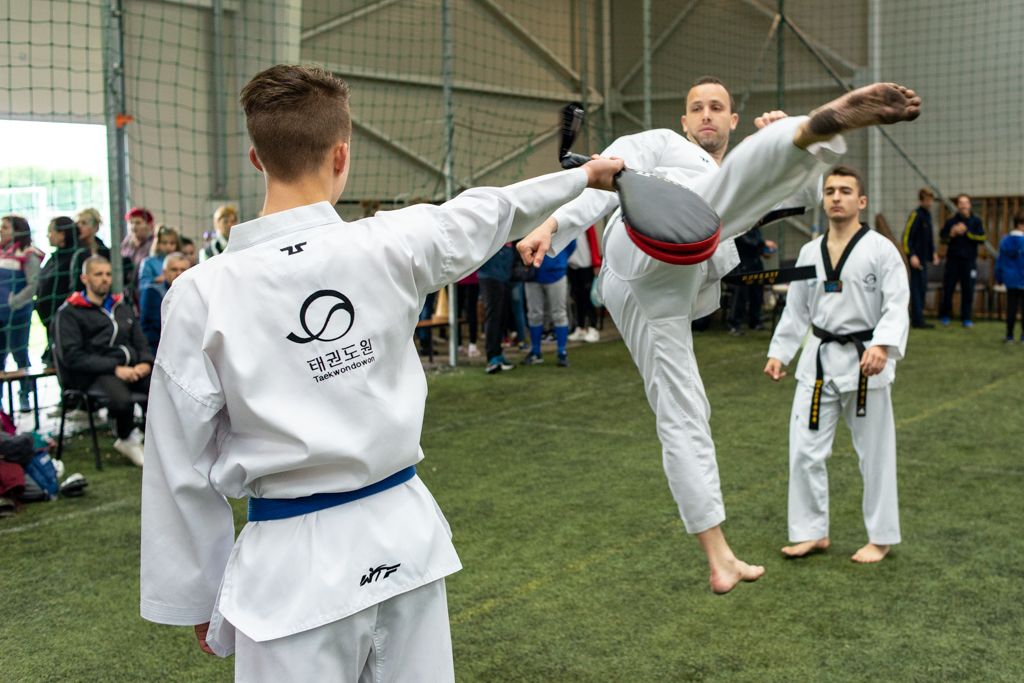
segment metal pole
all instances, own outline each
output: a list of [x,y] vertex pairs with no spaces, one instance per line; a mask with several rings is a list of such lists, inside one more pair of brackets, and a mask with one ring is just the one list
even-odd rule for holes
[[121,0],[110,0],[108,11],[105,16],[106,22],[104,60],[104,69],[106,78],[105,103],[108,156],[108,183],[110,198],[110,241],[112,274],[113,278],[112,288],[115,293],[123,291],[124,274],[120,254],[120,244],[123,239],[128,198],[128,171],[125,127],[129,121],[126,111],[124,53],[123,10]]
[[785,80],[785,43],[784,38],[787,22],[784,10],[785,0],[778,0],[778,15],[780,22],[777,34],[777,109],[785,111],[785,98],[784,94]]
[[[453,60],[451,0],[442,0],[441,7],[442,29],[442,75],[443,81],[442,90],[444,113],[445,158],[444,163],[445,197],[449,201],[454,195],[454,112],[452,81],[453,77]],[[449,317],[449,365],[454,368],[457,364],[458,311],[457,290],[456,282],[448,285]]]
[[[587,6],[591,0],[579,0],[579,31],[580,63],[578,69],[580,77],[580,99],[584,112],[588,112],[588,93],[589,89],[588,78],[589,50],[588,36],[589,30]],[[583,127],[580,148],[585,149],[590,149],[589,143],[588,126]]]
[[643,76],[644,114],[643,118],[645,130],[653,127],[652,120],[651,97],[652,46],[651,35],[651,0],[643,0]]
[[602,47],[603,91],[603,102],[605,129],[601,145],[602,149],[613,140],[613,107],[618,105],[613,103],[612,64],[612,55],[611,0],[602,0]]
[[[874,126],[869,129],[868,170],[868,189],[869,205],[874,208],[870,213],[874,214],[881,212],[882,204],[882,179],[881,160],[882,138],[878,128]],[[871,82],[880,82],[881,22],[881,5],[880,0],[869,0],[868,9],[868,69]]]
[[214,174],[212,192],[212,198],[223,198],[227,196],[227,154],[226,147],[227,127],[226,108],[223,100],[226,89],[225,68],[223,41],[223,0],[212,0],[212,44],[211,48],[212,66],[211,100],[213,121],[212,160]]

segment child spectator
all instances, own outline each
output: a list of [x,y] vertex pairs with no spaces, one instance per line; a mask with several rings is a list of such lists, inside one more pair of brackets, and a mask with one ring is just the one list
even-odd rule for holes
[[534,281],[526,282],[527,310],[531,341],[531,351],[523,363],[528,365],[542,363],[541,342],[545,312],[549,314],[554,327],[557,349],[557,363],[559,367],[568,367],[566,345],[569,335],[567,309],[568,286],[567,275],[569,257],[575,250],[577,243],[573,242],[555,257],[546,256],[537,270]]
[[139,279],[139,288],[140,294],[146,287],[154,282],[161,281],[164,268],[164,257],[169,253],[182,251],[181,239],[177,229],[162,224],[157,230],[156,239],[152,242],[151,255],[143,261]]

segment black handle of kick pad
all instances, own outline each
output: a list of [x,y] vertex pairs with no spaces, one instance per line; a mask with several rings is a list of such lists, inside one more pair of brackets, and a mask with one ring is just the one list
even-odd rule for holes
[[572,153],[568,153],[560,158],[561,167],[564,169],[570,169],[579,167],[590,161],[591,159],[584,155]]

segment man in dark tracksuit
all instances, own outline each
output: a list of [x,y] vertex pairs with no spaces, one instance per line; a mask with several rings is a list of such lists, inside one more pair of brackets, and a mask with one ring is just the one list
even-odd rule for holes
[[134,429],[132,393],[148,394],[151,369],[154,358],[132,308],[124,302],[121,296],[110,294],[111,269],[109,260],[101,256],[93,256],[85,260],[81,277],[85,289],[72,294],[56,313],[53,323],[54,353],[61,379],[70,389],[103,391],[108,400],[108,412],[115,422],[117,439],[113,447],[139,467],[143,464],[142,434]]
[[[749,329],[761,329],[761,312],[763,305],[763,284],[731,285],[732,299],[728,320],[730,333],[737,336],[742,334],[741,327],[745,319]],[[740,259],[740,264],[734,269],[734,273],[756,272],[763,269],[762,253],[777,248],[774,241],[765,241],[759,228],[754,228],[734,239]]]
[[964,327],[973,327],[972,309],[977,271],[976,261],[978,244],[985,242],[985,234],[981,219],[971,213],[971,200],[967,194],[959,194],[956,199],[958,212],[945,223],[940,233],[940,241],[947,244],[946,263],[943,280],[943,296],[940,311],[940,319],[943,325],[949,325],[952,313],[952,298],[955,287],[958,282],[961,290],[961,319]]
[[935,250],[931,210],[935,194],[929,188],[922,188],[919,192],[919,206],[909,215],[904,231],[902,241],[903,250],[909,261],[910,277],[911,326],[915,328],[931,328],[935,326],[925,322],[923,312],[928,282],[927,272],[928,264],[938,265],[938,255]]

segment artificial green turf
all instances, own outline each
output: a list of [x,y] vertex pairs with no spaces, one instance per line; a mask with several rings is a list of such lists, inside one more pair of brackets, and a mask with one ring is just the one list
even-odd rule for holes
[[[794,387],[790,378],[775,386],[760,374],[768,333],[732,338],[716,332],[697,335],[697,351],[709,396],[727,511],[726,534],[740,557],[767,565],[766,578],[721,597],[709,593],[703,556],[682,527],[661,470],[660,449],[638,375],[620,342],[573,348],[568,370],[545,364],[487,377],[479,366],[431,375],[420,473],[447,514],[465,569],[447,581],[457,675],[463,681],[1019,681],[1024,679],[1024,549],[1022,540],[1024,346],[1003,346],[998,323],[980,323],[973,329],[914,330],[895,387],[903,542],[878,566],[855,566],[848,556],[865,541],[860,512],[861,481],[847,430],[841,426],[830,465],[832,550],[798,562],[783,560],[777,550],[785,542],[787,422]],[[139,471],[112,457],[103,473],[94,472],[86,440],[78,439],[68,454],[69,471],[85,471],[91,483],[87,497],[28,506],[14,519],[0,520],[0,551],[6,619],[0,620],[0,681],[230,680],[232,664],[202,655],[188,629],[152,625],[137,617]]]

